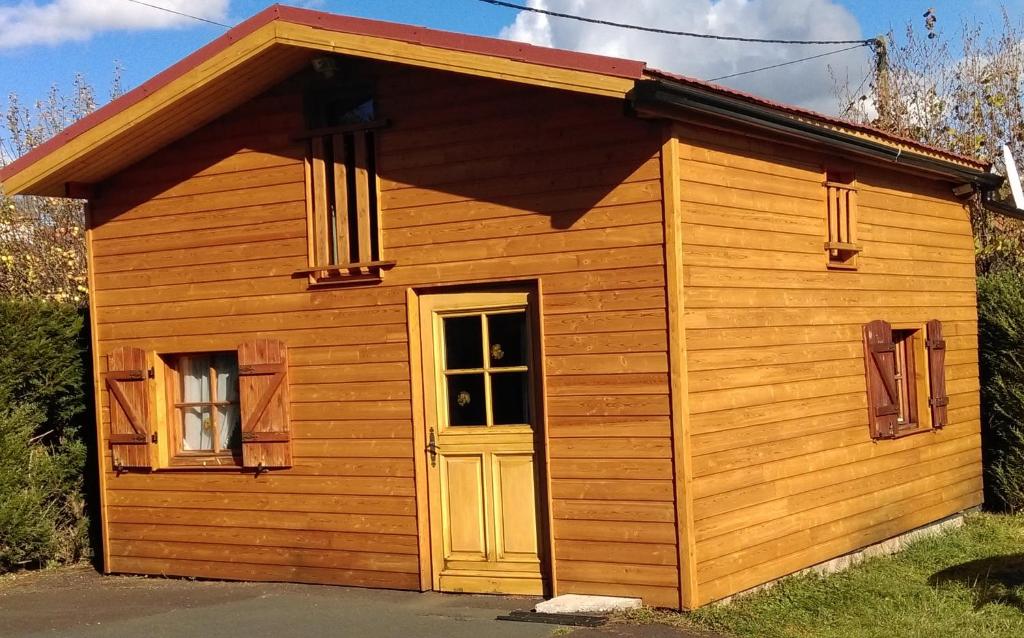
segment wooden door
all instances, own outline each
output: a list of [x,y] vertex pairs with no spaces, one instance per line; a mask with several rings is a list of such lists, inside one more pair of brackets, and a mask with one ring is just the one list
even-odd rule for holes
[[541,490],[539,466],[543,461],[535,386],[535,339],[530,292],[477,292],[422,296],[420,317],[424,368],[425,425],[433,581],[435,590],[483,593],[543,594]]

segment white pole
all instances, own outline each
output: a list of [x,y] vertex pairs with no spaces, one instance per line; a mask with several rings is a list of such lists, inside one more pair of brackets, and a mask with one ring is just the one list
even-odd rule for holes
[[1022,188],[1020,177],[1012,153],[1007,145],[1003,145],[1002,149],[1003,151],[1006,175],[1011,189],[1015,205],[1019,209],[1024,209],[1024,192]]

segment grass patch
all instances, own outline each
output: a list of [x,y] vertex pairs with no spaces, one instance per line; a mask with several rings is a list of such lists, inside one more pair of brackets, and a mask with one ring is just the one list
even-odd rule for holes
[[787,579],[771,589],[687,614],[645,611],[629,618],[635,622],[659,622],[692,629],[703,629],[752,638],[857,638],[928,637],[1006,638],[1024,636],[1024,516],[977,514],[969,516],[963,528],[917,541],[895,556],[871,559],[844,572],[828,576],[806,575]]

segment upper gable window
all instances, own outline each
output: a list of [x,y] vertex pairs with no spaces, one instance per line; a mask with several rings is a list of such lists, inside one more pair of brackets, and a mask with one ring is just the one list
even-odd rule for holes
[[377,173],[377,133],[387,122],[378,118],[376,103],[369,88],[359,83],[348,85],[339,82],[331,86],[308,91],[305,97],[307,131],[302,137],[307,140],[306,174],[309,245],[309,268],[303,271],[315,283],[378,280],[383,270],[394,264],[382,257],[379,212],[379,191]]
[[861,250],[857,240],[857,185],[853,173],[828,170],[824,184],[826,191],[826,204],[827,234],[824,247],[827,255],[827,266],[832,269],[853,270],[857,268],[857,257]]

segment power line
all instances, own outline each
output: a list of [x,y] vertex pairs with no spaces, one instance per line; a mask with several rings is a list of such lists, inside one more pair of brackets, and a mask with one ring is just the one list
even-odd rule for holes
[[733,36],[724,36],[711,34],[679,31],[621,23],[582,16],[557,12],[498,0],[478,0],[478,1],[497,6],[562,18],[575,20],[589,23],[654,33],[717,40],[758,43],[805,45],[856,44],[862,46],[874,45],[875,39],[847,40],[802,40],[768,39]]
[[126,0],[129,2],[184,17],[225,28],[230,29],[232,26],[204,18],[182,12],[168,8],[152,4],[138,0]]
[[754,73],[769,70],[803,62],[828,56],[856,49],[867,45],[863,44],[857,45],[820,54],[789,61],[773,65],[748,70],[717,77],[707,80],[713,82]]

